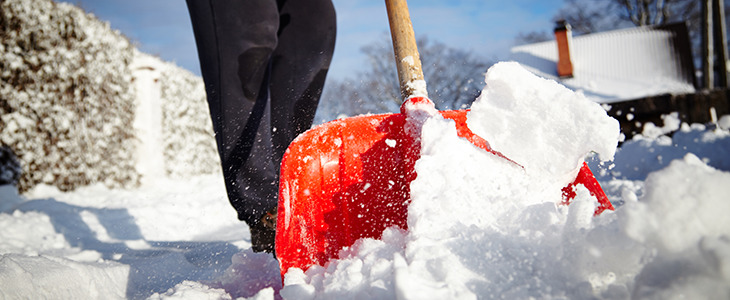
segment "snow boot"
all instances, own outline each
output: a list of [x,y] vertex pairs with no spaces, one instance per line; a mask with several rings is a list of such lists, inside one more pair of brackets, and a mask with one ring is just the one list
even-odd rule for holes
[[277,211],[275,207],[273,210],[267,212],[257,223],[250,226],[252,249],[255,252],[265,252],[275,254],[275,235]]

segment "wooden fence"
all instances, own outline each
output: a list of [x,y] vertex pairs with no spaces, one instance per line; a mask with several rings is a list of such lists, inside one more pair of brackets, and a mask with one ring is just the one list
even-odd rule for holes
[[619,120],[621,126],[621,130],[626,136],[627,140],[636,134],[642,132],[643,123],[651,122],[660,127],[663,126],[662,115],[667,115],[677,111],[680,121],[687,123],[700,123],[704,124],[712,121],[712,115],[711,111],[714,107],[715,114],[718,118],[724,115],[730,114],[730,90],[726,89],[721,90],[705,91],[692,94],[672,95],[668,94],[633,100],[611,103],[608,112],[609,115]]

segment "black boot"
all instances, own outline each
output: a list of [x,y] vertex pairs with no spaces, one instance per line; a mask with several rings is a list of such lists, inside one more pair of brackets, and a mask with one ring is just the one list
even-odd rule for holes
[[275,240],[276,218],[276,209],[268,212],[255,224],[250,225],[252,249],[255,252],[265,252],[275,254]]

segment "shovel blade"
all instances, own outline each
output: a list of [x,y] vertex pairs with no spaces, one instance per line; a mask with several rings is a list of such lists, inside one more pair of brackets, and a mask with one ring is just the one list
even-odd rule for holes
[[[282,161],[276,235],[276,252],[283,276],[290,267],[305,269],[314,264],[324,265],[330,258],[337,258],[340,250],[351,245],[359,238],[380,238],[384,229],[394,225],[407,230],[407,209],[410,199],[410,183],[415,177],[414,166],[420,151],[420,146],[404,130],[405,114],[386,114],[354,117],[333,121],[316,127],[299,136],[289,147]],[[595,214],[607,209],[614,209],[588,167],[584,164],[575,182],[563,189],[566,205],[574,195],[572,186],[583,183],[601,203]],[[478,147],[503,157],[491,149],[486,141],[471,132],[466,125],[467,110],[440,111],[444,117],[455,121],[458,135],[468,140]]]
[[362,237],[378,238],[385,228],[394,225],[406,228],[406,217],[409,194],[409,181],[406,169],[406,136],[403,130],[405,118],[401,113],[387,115],[363,116],[333,121],[314,128],[306,132],[293,141],[283,159],[281,169],[276,241],[276,252],[284,274],[291,266],[305,269],[312,264],[324,264],[328,259],[337,257],[338,251]]

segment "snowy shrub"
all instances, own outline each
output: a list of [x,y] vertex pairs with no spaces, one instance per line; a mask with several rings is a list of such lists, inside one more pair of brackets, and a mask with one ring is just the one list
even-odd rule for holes
[[0,143],[8,145],[22,163],[22,176],[17,180],[19,190],[23,192],[40,183],[53,185],[64,191],[95,182],[101,182],[110,187],[129,187],[140,183],[139,165],[147,162],[136,149],[150,140],[142,140],[133,126],[140,96],[135,88],[133,62],[141,58],[152,62],[156,76],[161,115],[156,116],[161,131],[160,136],[151,142],[160,143],[161,172],[171,177],[180,178],[200,174],[221,173],[202,79],[175,65],[135,50],[128,39],[103,22],[72,5],[45,0],[0,0]]
[[54,185],[63,191],[94,182],[101,182],[111,187],[135,185],[139,177],[134,169],[132,131],[134,91],[130,87],[131,77],[128,66],[132,58],[133,48],[129,41],[118,32],[111,30],[109,24],[102,22],[73,5],[47,0],[5,0],[0,2],[0,141],[9,146],[17,155],[23,166],[23,173],[17,185],[21,193],[40,183]]
[[218,155],[203,82],[201,78],[171,63],[164,63],[161,72],[160,80],[162,104],[162,132],[164,139],[164,153],[166,173],[171,177],[179,178],[197,174],[210,174],[215,172],[220,173],[220,161]]

